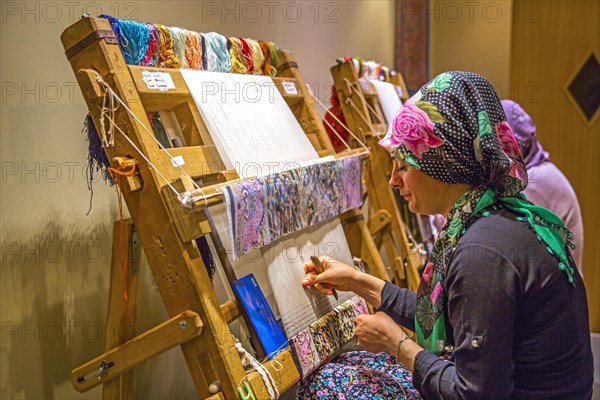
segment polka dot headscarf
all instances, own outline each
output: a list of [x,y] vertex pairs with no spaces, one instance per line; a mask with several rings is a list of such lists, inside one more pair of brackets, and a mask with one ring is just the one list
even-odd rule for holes
[[522,190],[527,184],[526,170],[513,134],[507,122],[502,106],[492,85],[484,78],[474,73],[453,71],[440,74],[423,87],[401,107],[393,121],[387,134],[379,143],[398,157],[436,179],[448,183],[467,183],[475,186],[494,187],[499,195],[512,196]]
[[513,211],[517,220],[527,223],[543,245],[556,259],[558,268],[562,270],[570,283],[574,284],[574,265],[568,249],[572,236],[558,217],[547,210],[527,202],[520,193],[527,183],[526,169],[513,133],[506,119],[503,108],[491,84],[484,78],[474,73],[453,71],[440,74],[422,88],[401,107],[391,124],[389,131],[379,143],[397,157],[435,179],[451,184],[466,183],[474,187],[459,198],[448,214],[446,223],[439,233],[417,291],[415,319],[415,332],[419,345],[439,355],[446,343],[444,307],[447,301],[445,289],[445,274],[455,247],[475,219],[490,215],[490,211],[502,207]]

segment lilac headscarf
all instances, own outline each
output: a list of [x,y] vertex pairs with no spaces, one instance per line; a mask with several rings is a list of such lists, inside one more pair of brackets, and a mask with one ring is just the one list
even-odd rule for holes
[[535,134],[536,128],[534,123],[531,118],[523,109],[519,104],[511,100],[502,100],[501,102],[509,124],[515,136],[527,169],[529,169],[549,160],[549,153],[544,151]]

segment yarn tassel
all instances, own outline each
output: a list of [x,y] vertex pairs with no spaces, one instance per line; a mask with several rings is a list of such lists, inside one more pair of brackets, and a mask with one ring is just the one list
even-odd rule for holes
[[112,179],[108,171],[108,167],[110,167],[110,162],[102,145],[97,131],[92,118],[90,114],[88,114],[84,122],[84,126],[81,132],[85,131],[88,144],[88,164],[89,178],[90,182],[94,182],[94,172],[102,171],[104,176],[104,180],[113,186]]
[[181,68],[189,68],[187,64],[186,53],[186,45],[187,31],[184,29],[176,27],[167,28],[171,34],[173,41],[173,49],[174,55],[180,63]]

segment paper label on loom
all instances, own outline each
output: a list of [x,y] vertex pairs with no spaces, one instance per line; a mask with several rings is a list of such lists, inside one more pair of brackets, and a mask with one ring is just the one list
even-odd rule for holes
[[175,89],[175,85],[170,74],[165,72],[160,72],[142,71],[142,79],[146,82],[148,89],[165,90],[171,89]]
[[286,93],[291,95],[295,95],[298,93],[294,82],[282,82],[282,85]]

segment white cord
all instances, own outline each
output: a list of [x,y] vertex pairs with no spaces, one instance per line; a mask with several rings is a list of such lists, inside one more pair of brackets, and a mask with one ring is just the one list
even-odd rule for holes
[[[204,197],[204,193],[202,189],[192,178],[186,170],[182,167],[180,163],[176,162],[169,152],[156,138],[153,133],[148,130],[145,125],[122,100],[102,78],[95,70],[96,81],[103,86],[105,94],[100,118],[102,135],[104,144],[108,146],[114,144],[114,137],[112,133],[112,128],[115,127],[138,152],[144,159],[161,177],[175,193],[183,206],[190,209],[194,208],[194,198],[189,192],[179,193],[156,167],[118,126],[114,120],[114,112],[118,107],[113,106],[115,98],[125,109],[139,124],[143,129],[167,155],[174,165],[178,167],[190,180],[196,189],[200,191]],[[104,117],[109,119],[111,123],[107,136],[104,132]],[[108,95],[111,108],[106,107],[106,98]],[[108,141],[106,136],[111,137]],[[205,197],[205,204],[206,206],[207,200]]]
[[237,339],[238,338],[233,337],[235,342],[235,346],[241,359],[243,367],[251,367],[259,373],[262,379],[269,394],[269,400],[275,400],[279,398],[279,392],[276,383],[267,369],[247,351]]
[[[308,84],[307,85],[309,92],[314,100],[318,104],[340,124],[353,138],[359,142],[359,144],[367,150],[369,150],[368,146],[364,143],[355,135],[353,131],[352,131],[331,112],[324,103],[323,103],[316,97]],[[346,146],[349,148],[351,147],[348,144],[329,124],[328,125]]]

